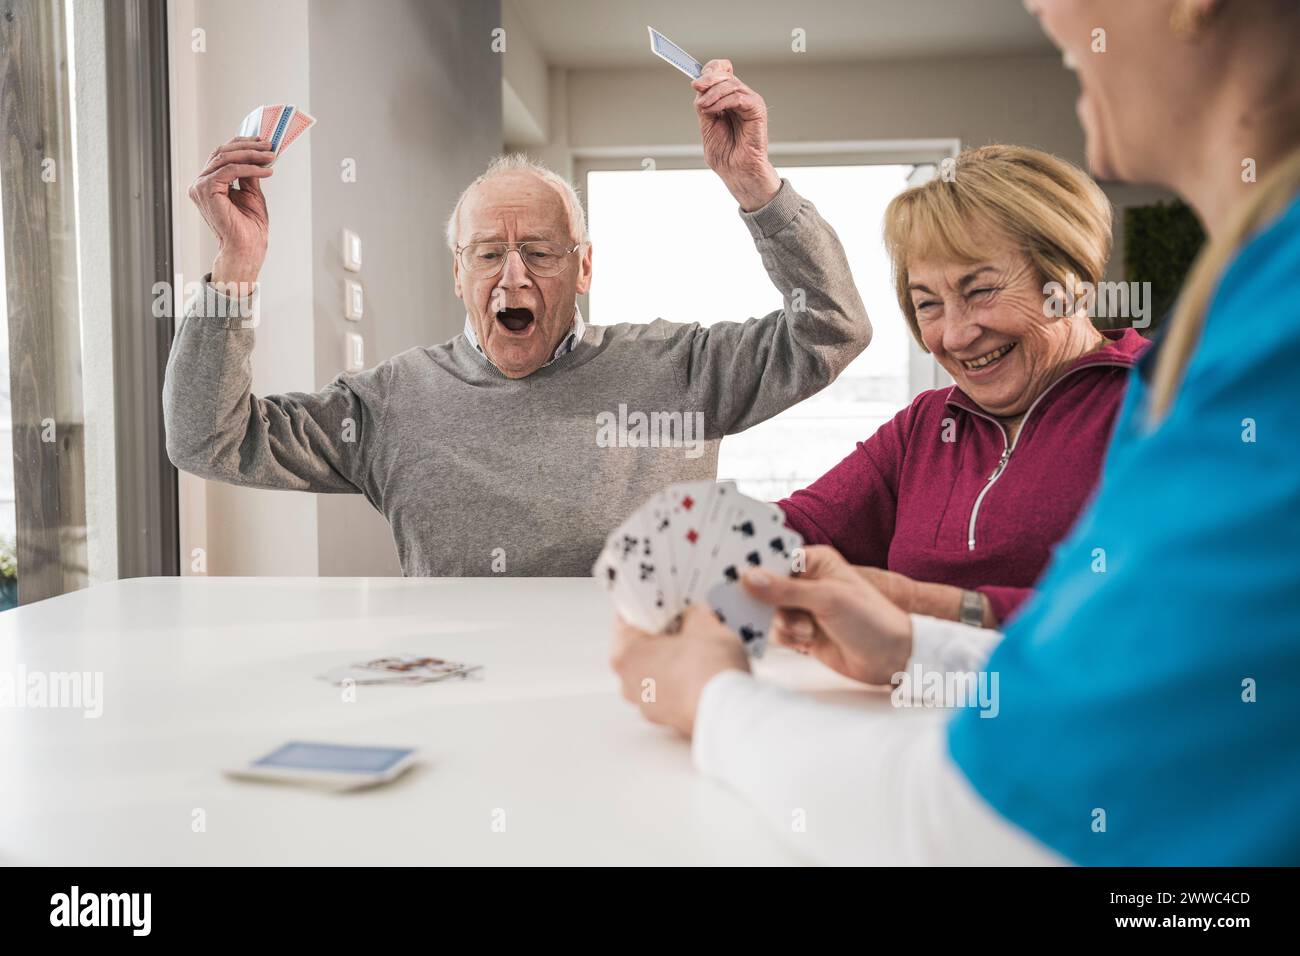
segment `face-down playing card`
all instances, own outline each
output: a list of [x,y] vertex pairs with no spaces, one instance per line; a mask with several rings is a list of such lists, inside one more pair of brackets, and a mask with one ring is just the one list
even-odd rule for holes
[[[291,105],[264,105],[256,108],[248,113],[243,120],[237,135],[244,136],[255,136],[271,143],[273,152],[277,158],[298,138],[315,124],[315,119],[298,107]],[[237,179],[231,188],[241,188]]]

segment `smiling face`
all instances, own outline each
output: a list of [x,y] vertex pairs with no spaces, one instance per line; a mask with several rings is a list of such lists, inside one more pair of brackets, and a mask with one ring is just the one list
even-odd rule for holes
[[[588,243],[569,255],[566,267],[556,276],[540,277],[527,270],[518,251],[511,249],[497,274],[484,277],[465,271],[458,257],[454,266],[456,295],[464,302],[480,346],[495,366],[508,378],[523,378],[547,363],[570,330],[575,316],[576,295],[589,291],[591,277],[591,248]],[[457,242],[461,246],[483,241],[520,242],[538,239],[561,243],[566,249],[578,243],[564,195],[559,188],[529,171],[500,172],[474,187],[466,196],[459,212]]]
[[1086,313],[1062,318],[1045,315],[1044,280],[1024,253],[1007,243],[992,245],[988,258],[975,262],[920,260],[908,264],[909,291],[922,341],[962,390],[985,411],[998,418],[1013,419],[1021,415],[1059,377],[1068,365],[1098,344],[1102,336],[1091,326]]

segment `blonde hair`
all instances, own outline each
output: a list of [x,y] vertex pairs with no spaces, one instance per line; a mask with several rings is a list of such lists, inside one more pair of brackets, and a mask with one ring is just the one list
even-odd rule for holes
[[1112,246],[1112,206],[1101,188],[1077,166],[1037,149],[1006,145],[992,145],[962,151],[955,159],[955,166],[928,182],[904,191],[891,201],[884,216],[884,240],[892,262],[897,300],[915,338],[925,350],[909,289],[909,265],[915,259],[932,257],[960,262],[976,262],[986,257],[990,238],[1004,237],[1024,252],[1044,280],[1058,282],[1070,295],[1080,292],[1084,281],[1094,285],[1101,280]]
[[1238,207],[1223,232],[1205,246],[1193,264],[1176,304],[1156,360],[1148,406],[1148,425],[1156,426],[1167,414],[1178,392],[1203,328],[1207,309],[1218,282],[1229,263],[1256,232],[1281,213],[1300,188],[1300,149],[1296,149],[1267,176],[1251,186],[1249,199]]

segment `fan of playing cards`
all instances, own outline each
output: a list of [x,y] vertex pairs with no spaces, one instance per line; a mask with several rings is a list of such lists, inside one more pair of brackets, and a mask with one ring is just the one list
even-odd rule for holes
[[731,482],[696,481],[673,484],[647,501],[610,535],[592,573],[610,595],[619,614],[630,623],[655,633],[663,630],[688,606],[705,602],[729,628],[739,634],[751,655],[761,656],[772,619],[773,609],[749,596],[739,582],[742,572],[759,567],[776,574],[790,575],[803,540],[799,534],[784,527],[784,517],[777,507],[742,495]]
[[[242,136],[253,136],[269,141],[276,156],[281,154],[316,122],[314,118],[294,105],[264,105],[256,108],[244,118],[237,135]],[[231,186],[239,188],[236,180]]]

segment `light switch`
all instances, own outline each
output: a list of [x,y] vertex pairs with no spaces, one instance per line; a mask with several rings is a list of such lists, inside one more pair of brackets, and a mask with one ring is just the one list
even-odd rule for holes
[[345,281],[345,318],[354,321],[361,321],[363,314],[363,289],[359,282],[350,279]]
[[362,260],[361,242],[360,237],[350,229],[344,228],[342,241],[343,261],[344,268],[353,272],[360,272]]
[[364,339],[359,333],[346,333],[344,338],[345,350],[344,362],[345,371],[352,372],[361,371],[364,367]]

